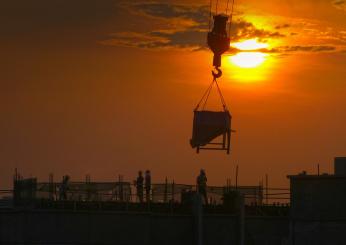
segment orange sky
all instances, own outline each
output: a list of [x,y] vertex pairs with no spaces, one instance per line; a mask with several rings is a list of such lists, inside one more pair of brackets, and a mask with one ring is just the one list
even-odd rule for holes
[[288,186],[286,175],[305,170],[315,173],[318,162],[322,172],[332,172],[332,161],[334,156],[346,155],[346,109],[346,5],[345,1],[307,0],[236,1],[233,34],[234,42],[254,38],[269,45],[263,52],[266,56],[263,62],[254,68],[240,68],[229,58],[236,53],[226,54],[223,59],[223,77],[219,80],[233,117],[233,128],[238,131],[232,137],[233,150],[230,156],[220,152],[202,152],[198,156],[189,144],[192,127],[192,110],[211,81],[210,75],[212,55],[204,46],[208,12],[205,1],[160,1],[152,2],[104,0],[52,1],[35,0],[29,4],[6,0],[2,7],[0,26],[3,31],[0,46],[2,56],[0,74],[0,136],[0,189],[10,187],[13,170],[16,166],[24,176],[37,176],[46,182],[51,171],[59,181],[63,174],[70,174],[73,180],[82,180],[87,173],[95,180],[111,180],[121,173],[130,181],[134,178],[137,170],[152,169],[154,182],[162,182],[165,176],[180,183],[193,183],[200,167],[206,169],[210,184],[223,184],[226,178],[234,178],[236,163],[240,169],[240,184],[257,184],[267,172],[272,186]]

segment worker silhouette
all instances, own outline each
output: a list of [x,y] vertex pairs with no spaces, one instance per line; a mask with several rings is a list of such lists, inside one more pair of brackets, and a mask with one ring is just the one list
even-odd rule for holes
[[67,200],[67,192],[69,189],[69,181],[70,177],[68,175],[64,175],[66,176],[63,176],[63,178],[60,188],[60,200]]
[[205,204],[208,204],[207,191],[207,179],[206,174],[204,169],[201,169],[200,172],[199,176],[197,178],[197,191],[200,195],[201,194],[205,201]]
[[145,185],[146,197],[146,201],[149,202],[150,202],[150,198],[151,184],[151,175],[150,170],[146,170],[145,175]]
[[136,185],[137,192],[137,196],[139,200],[140,203],[144,202],[143,201],[143,185],[144,179],[142,173],[142,171],[139,171],[138,174],[138,176],[135,183]]

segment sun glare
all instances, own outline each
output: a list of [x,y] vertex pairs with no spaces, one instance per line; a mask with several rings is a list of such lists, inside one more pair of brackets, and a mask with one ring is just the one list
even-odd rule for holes
[[244,68],[253,68],[258,66],[264,62],[266,58],[267,54],[259,52],[241,52],[229,57],[231,62],[239,67]]
[[232,47],[236,48],[239,52],[224,58],[226,58],[230,73],[229,74],[231,78],[237,80],[242,83],[253,82],[258,81],[262,81],[266,80],[271,70],[270,68],[273,66],[273,57],[268,53],[263,51],[269,47],[269,43],[263,43],[258,40],[258,38],[255,38],[231,44]]
[[231,44],[231,46],[232,46],[240,50],[248,51],[252,50],[256,50],[268,48],[268,44],[266,43],[262,43],[257,40],[259,39],[249,39],[244,41]]
[[268,43],[264,43],[259,41],[258,38],[254,38],[231,44],[231,46],[239,50],[239,52],[234,55],[229,57],[230,62],[238,67],[243,68],[254,68],[261,65],[266,59],[267,55],[266,53],[260,51],[269,47]]

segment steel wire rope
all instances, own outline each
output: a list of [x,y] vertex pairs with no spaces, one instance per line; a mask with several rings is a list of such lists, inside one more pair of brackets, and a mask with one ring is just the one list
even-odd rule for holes
[[211,84],[210,88],[207,95],[203,105],[202,108],[202,110],[204,110],[208,100],[213,86],[215,81],[215,79],[214,79]]
[[[232,3],[232,5],[230,17],[229,32],[229,38],[231,34],[231,30],[233,19],[234,5],[235,0],[233,0]],[[227,9],[228,8],[228,3],[227,1]],[[226,14],[227,12],[228,9],[226,10]]]
[[217,87],[217,89],[219,93],[220,98],[223,105],[224,110],[227,111],[228,109],[224,98],[220,88],[219,87],[217,80],[215,78],[215,83]]
[[[212,88],[215,82],[217,89],[218,93],[223,107],[224,111],[228,111],[228,109],[224,98],[221,90],[216,79],[214,78],[211,84],[205,94],[202,98],[203,99],[205,97],[204,104],[203,102],[202,110],[204,110],[209,98]],[[198,109],[199,105],[198,107],[195,109]],[[206,95],[206,97],[204,96]]]
[[211,28],[211,24],[212,10],[212,0],[210,0],[209,13],[209,29],[208,29],[210,32]]
[[204,99],[207,94],[211,92],[208,91],[210,91],[213,85],[213,82],[212,82],[207,89],[203,95],[201,99],[198,103],[194,111],[197,111],[198,110],[201,103]]
[[226,16],[228,12],[229,0],[227,0],[226,11]]

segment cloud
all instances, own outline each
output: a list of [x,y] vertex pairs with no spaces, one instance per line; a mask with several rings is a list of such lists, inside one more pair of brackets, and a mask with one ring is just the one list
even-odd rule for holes
[[243,39],[257,38],[261,39],[272,38],[278,38],[285,37],[285,35],[277,31],[275,32],[270,31],[263,29],[259,29],[252,24],[252,23],[239,19],[232,24],[231,33],[231,37],[233,41],[237,41]]
[[279,25],[275,26],[275,29],[283,29],[291,27],[291,25],[289,24],[281,24],[283,25]]
[[[161,3],[139,3],[127,5],[127,9],[135,15],[139,15],[143,17],[156,19],[164,24],[165,28],[159,30],[155,30],[145,33],[141,32],[135,33],[114,33],[107,39],[100,42],[105,45],[109,45],[122,46],[152,49],[157,48],[188,48],[197,50],[206,48],[206,37],[209,30],[209,6],[205,5],[195,6],[197,5],[181,5]],[[242,19],[238,18],[237,20],[233,21],[230,34],[232,41],[238,41],[242,39],[257,38],[261,39],[274,38],[280,38],[286,36],[277,31],[273,32],[268,30],[258,28],[253,24]]]
[[177,32],[159,31],[152,31],[154,32],[146,33],[127,32],[119,33],[114,33],[111,38],[100,42],[101,44],[111,46],[119,46],[140,48],[149,49],[157,49],[180,48],[184,48],[196,50],[199,49],[204,48],[205,44],[204,46],[200,41],[205,39],[205,33],[197,31],[181,31]]
[[162,47],[166,46],[169,41],[166,38],[153,35],[149,33],[126,32],[125,32],[118,32],[120,33],[115,33],[110,36],[112,37],[106,40],[100,41],[101,44],[109,46],[121,46],[128,47],[147,48]]
[[339,6],[339,5],[343,5],[346,4],[346,1],[342,0],[336,0],[336,2],[335,0],[333,4]]
[[[112,34],[100,43],[104,45],[117,46],[121,46],[153,50],[158,49],[177,49],[200,50],[207,49],[206,38],[209,29],[208,24],[209,14],[209,10],[208,6],[204,5],[197,6],[193,5],[181,5],[161,3],[136,3],[126,5],[126,7],[135,16],[154,19],[157,24],[153,30],[145,32],[138,31],[128,32],[117,32]],[[273,39],[287,37],[279,30],[290,28],[292,24],[284,23],[273,27],[274,31],[258,28],[252,23],[243,19],[236,15],[231,27],[230,35],[233,43],[245,39],[257,38],[264,42],[269,39]],[[328,45],[312,45],[306,46],[302,45],[277,47],[272,49],[265,49],[260,51],[269,53],[286,54],[296,52],[328,52],[335,51],[337,47],[328,43]],[[235,53],[240,51],[232,47],[228,52]],[[287,36],[296,36],[297,32],[288,32]],[[156,28],[161,25],[162,28]]]
[[[100,42],[105,45],[122,46],[130,47],[147,48],[151,49],[156,48],[183,48],[202,49],[206,48],[206,38],[208,30],[207,29],[193,28],[187,28],[181,31],[163,30],[154,31],[147,33],[139,33],[134,32],[130,33],[114,33],[109,38]],[[258,39],[277,38],[284,37],[284,35],[278,32],[272,32],[255,28],[251,23],[240,20],[242,21],[235,22],[231,31],[231,38],[233,42],[243,39],[260,38]]]
[[346,1],[344,0],[334,0],[333,2],[333,6],[338,9],[341,10],[346,11]]
[[139,3],[130,5],[129,4],[130,10],[138,12],[143,14],[147,16],[160,18],[167,19],[178,18],[182,18],[189,19],[197,23],[207,23],[209,18],[209,6],[205,5],[182,5],[162,3]]
[[281,53],[300,52],[322,52],[335,51],[337,47],[325,45],[319,45],[303,46],[297,45],[295,46],[282,46],[269,50],[267,50],[267,52],[276,53]]

